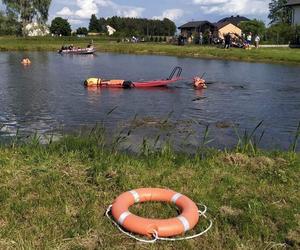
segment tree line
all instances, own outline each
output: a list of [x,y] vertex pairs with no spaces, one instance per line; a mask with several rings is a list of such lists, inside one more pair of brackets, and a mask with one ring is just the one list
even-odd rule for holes
[[[114,36],[119,37],[123,37],[138,36],[136,37],[146,36],[150,37],[157,36],[161,37],[164,36],[173,36],[175,33],[177,28],[174,22],[166,18],[162,20],[154,20],[142,18],[131,18],[114,16],[106,19],[104,18],[99,18],[99,20],[95,14],[93,14],[90,19],[88,28],[84,27],[79,27],[76,32],[76,34],[81,35],[87,35],[88,32],[95,33],[99,33],[106,34],[108,25],[116,30]],[[66,36],[71,35],[71,29],[70,25],[67,20],[60,17],[56,17],[52,22],[50,28],[51,33],[58,35],[62,35]]]
[[114,16],[106,19],[104,18],[97,18],[96,15],[92,15],[89,24],[89,32],[97,32],[102,33],[106,32],[106,26],[108,25],[112,27],[117,31],[115,35],[124,36],[173,36],[175,33],[177,28],[174,22],[167,18],[165,18],[162,20],[157,20],[141,18],[134,18],[122,17]]

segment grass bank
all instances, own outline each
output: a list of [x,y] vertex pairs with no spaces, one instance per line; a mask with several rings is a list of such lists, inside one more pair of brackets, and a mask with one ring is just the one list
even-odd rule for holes
[[[18,146],[14,143],[0,147],[0,206],[0,249],[272,249],[299,248],[300,230],[300,198],[299,194],[300,162],[299,154],[288,152],[278,152],[270,153],[258,152],[254,153],[224,152],[207,149],[196,155],[174,153],[170,147],[166,146],[156,153],[145,147],[140,154],[132,155],[116,151],[105,144],[101,133],[94,132],[89,135],[73,136],[66,137],[58,142],[53,142],[48,145],[39,145],[35,138],[29,143]],[[159,243],[152,245],[142,245],[121,234],[104,215],[107,206],[122,192],[141,187],[160,187],[173,189],[187,195],[195,201],[208,205],[208,212],[213,221],[213,228],[204,236],[194,240],[172,243]],[[176,211],[167,205],[153,203],[134,207],[132,211],[142,216],[165,218],[176,215]],[[202,220],[200,228],[205,226]]]
[[62,38],[27,38],[27,39],[11,37],[0,37],[0,51],[55,51],[60,48],[63,44],[70,44],[72,43],[77,46],[84,47],[93,39],[98,51],[103,52],[129,53],[140,54],[148,54],[167,55],[188,57],[232,60],[236,60],[258,62],[287,63],[300,64],[300,49],[278,48],[265,48],[248,50],[236,49],[225,50],[220,48],[205,46],[197,46],[195,45],[179,47],[174,45],[158,43],[141,43],[135,44],[123,43],[119,43],[102,38],[97,37],[89,38],[64,37]]

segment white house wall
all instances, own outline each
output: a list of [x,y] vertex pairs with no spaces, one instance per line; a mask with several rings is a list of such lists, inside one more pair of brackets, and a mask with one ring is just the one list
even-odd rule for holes
[[294,9],[293,12],[294,13],[293,18],[293,23],[296,24],[300,25],[300,5],[296,6],[294,6],[293,9]]

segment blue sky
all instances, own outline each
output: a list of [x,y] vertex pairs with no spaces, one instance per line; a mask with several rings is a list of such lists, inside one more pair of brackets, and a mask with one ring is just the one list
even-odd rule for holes
[[256,18],[264,21],[268,24],[267,14],[268,16],[268,3],[271,1],[263,0],[133,0],[129,1],[125,0],[52,0],[52,4],[50,10],[50,22],[55,16],[60,16],[68,19],[74,29],[80,26],[87,26],[91,14],[95,14],[99,17],[107,17],[115,15],[130,17],[140,17],[161,19],[165,17],[169,18],[175,22],[179,26],[186,22],[194,20],[208,20],[212,22],[217,21],[225,16],[238,15],[243,15],[250,18]]

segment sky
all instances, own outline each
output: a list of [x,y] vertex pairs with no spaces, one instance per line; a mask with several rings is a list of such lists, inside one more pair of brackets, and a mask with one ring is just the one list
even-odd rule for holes
[[52,0],[52,5],[50,11],[50,20],[57,16],[58,16],[68,19],[74,29],[80,26],[88,26],[90,15],[95,14],[99,17],[104,17],[106,18],[114,15],[128,17],[137,17],[161,19],[168,18],[175,22],[177,26],[179,26],[189,21],[198,20],[207,20],[213,22],[217,21],[224,17],[234,15],[242,15],[251,19],[255,18],[268,23],[267,15],[269,11],[268,6],[270,1],[264,0],[149,0],[91,0]]
[[270,1],[266,0],[130,0],[52,0],[52,4],[50,10],[50,14],[49,21],[58,16],[68,19],[74,29],[80,26],[88,26],[89,20],[92,14],[96,14],[99,17],[104,17],[106,18],[114,15],[128,17],[137,17],[161,19],[165,17],[170,19],[175,22],[177,26],[179,26],[189,21],[198,20],[207,20],[211,22],[215,22],[227,16],[236,15],[242,15],[251,19],[255,18],[263,21],[267,24],[269,22],[267,18],[268,12],[268,5]]

